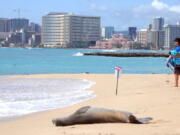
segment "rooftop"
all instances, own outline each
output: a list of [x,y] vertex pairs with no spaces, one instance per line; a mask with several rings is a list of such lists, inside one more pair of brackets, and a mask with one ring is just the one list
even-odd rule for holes
[[64,12],[49,12],[48,15],[68,15],[70,13]]
[[101,16],[96,16],[82,15],[77,15],[73,13],[63,12],[50,12],[46,15],[66,15],[73,16],[86,17],[99,17]]

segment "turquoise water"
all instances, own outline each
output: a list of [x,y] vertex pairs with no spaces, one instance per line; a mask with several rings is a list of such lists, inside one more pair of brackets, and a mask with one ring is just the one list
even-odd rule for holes
[[[150,57],[146,58],[127,58],[95,56],[83,56],[82,53],[84,52],[101,51],[114,52],[117,50],[100,50],[78,49],[34,49],[14,48],[0,48],[0,75],[6,75],[29,74],[40,74],[63,73],[80,73],[85,72],[105,74],[106,73],[111,74],[109,73],[114,73],[114,66],[121,66],[124,73],[133,74],[144,74],[155,73],[160,74],[169,73],[170,71],[166,68],[165,64],[166,58],[154,58]],[[132,51],[118,51],[121,52],[134,52]],[[149,51],[141,51],[143,52],[147,52]]]

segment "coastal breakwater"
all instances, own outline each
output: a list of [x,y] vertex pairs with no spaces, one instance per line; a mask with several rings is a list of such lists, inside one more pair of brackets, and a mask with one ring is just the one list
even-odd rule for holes
[[97,52],[87,52],[83,54],[86,56],[100,56],[115,57],[169,57],[169,54],[167,53],[111,53]]

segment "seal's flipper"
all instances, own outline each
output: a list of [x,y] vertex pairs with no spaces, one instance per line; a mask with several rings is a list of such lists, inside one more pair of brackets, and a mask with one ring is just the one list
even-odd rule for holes
[[150,117],[145,117],[147,118],[141,118],[137,119],[140,123],[141,124],[147,124],[152,120],[154,119]]
[[90,106],[86,106],[84,107],[83,107],[79,109],[74,113],[76,114],[80,114],[85,113],[90,109],[88,108],[92,108]]

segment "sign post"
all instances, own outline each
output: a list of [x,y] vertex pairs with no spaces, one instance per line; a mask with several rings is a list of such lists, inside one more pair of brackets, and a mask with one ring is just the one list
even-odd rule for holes
[[118,95],[118,87],[120,75],[122,74],[122,68],[118,66],[116,67],[115,68],[115,75],[117,79],[116,86],[116,95]]

